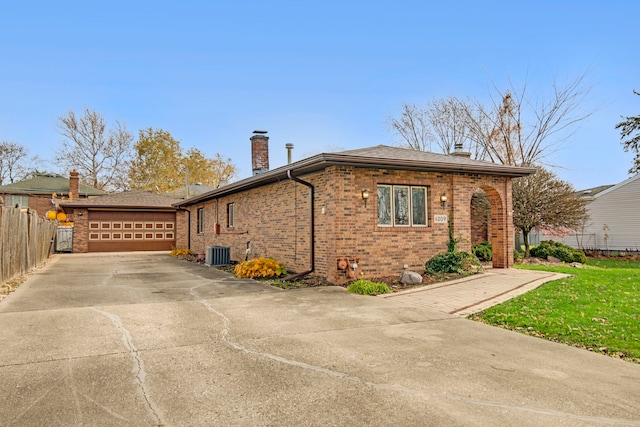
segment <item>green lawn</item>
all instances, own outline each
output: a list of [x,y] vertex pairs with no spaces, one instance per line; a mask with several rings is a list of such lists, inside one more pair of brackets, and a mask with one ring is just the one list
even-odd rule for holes
[[573,274],[570,278],[548,283],[519,297],[470,317],[488,324],[519,331],[523,333],[583,348],[640,363],[640,261],[631,261],[613,258],[607,259],[589,260],[584,268],[538,266],[530,265],[518,265],[517,268],[541,270]]

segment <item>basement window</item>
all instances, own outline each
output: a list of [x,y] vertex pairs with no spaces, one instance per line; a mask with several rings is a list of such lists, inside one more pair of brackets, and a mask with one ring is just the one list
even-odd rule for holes
[[234,205],[236,204],[232,203],[228,203],[230,204],[227,204],[227,227],[231,228],[234,227],[235,216],[234,212],[235,210]]
[[200,234],[204,233],[204,208],[198,208],[197,211],[197,233]]
[[379,226],[395,226],[399,227],[424,226],[428,226],[427,205],[427,187],[421,186],[397,185],[377,185],[377,222]]

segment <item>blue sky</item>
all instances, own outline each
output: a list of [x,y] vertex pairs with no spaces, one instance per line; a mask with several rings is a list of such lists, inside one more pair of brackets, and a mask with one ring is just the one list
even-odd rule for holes
[[640,89],[640,61],[637,54],[637,19],[640,14],[640,1],[619,1],[374,1],[119,1],[26,1],[4,2],[0,11],[0,139],[26,145],[31,153],[49,161],[62,140],[56,128],[57,119],[71,110],[81,114],[85,107],[98,111],[110,123],[120,119],[136,137],[139,129],[151,127],[167,130],[187,148],[195,146],[209,156],[219,153],[237,164],[240,179],[251,175],[250,137],[254,129],[269,130],[271,168],[286,164],[285,143],[294,143],[294,161],[321,152],[399,142],[388,128],[388,118],[398,115],[402,102],[415,103],[451,96],[487,99],[491,82],[504,89],[509,78],[517,85],[527,82],[529,95],[545,99],[556,81],[560,85],[584,74],[592,89],[581,108],[594,113],[550,160],[562,167],[554,171],[579,189],[624,181],[634,156],[623,151],[615,125],[624,116],[640,114],[640,98],[631,91]]

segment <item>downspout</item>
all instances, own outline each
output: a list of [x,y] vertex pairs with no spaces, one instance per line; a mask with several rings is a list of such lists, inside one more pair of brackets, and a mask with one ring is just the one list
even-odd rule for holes
[[315,255],[315,237],[314,214],[314,186],[310,183],[302,180],[296,177],[291,174],[290,168],[287,172],[288,178],[294,181],[304,185],[308,187],[310,191],[309,195],[310,201],[310,226],[311,232],[310,241],[310,248],[311,264],[309,269],[305,271],[288,276],[282,279],[284,281],[288,281],[292,280],[308,275],[314,271]]

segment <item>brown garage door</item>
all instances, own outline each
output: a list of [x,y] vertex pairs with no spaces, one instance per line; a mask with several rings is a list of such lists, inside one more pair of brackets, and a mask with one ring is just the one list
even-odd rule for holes
[[88,248],[89,252],[140,251],[169,250],[175,247],[176,240],[175,231],[175,212],[110,211],[89,211],[89,235]]

